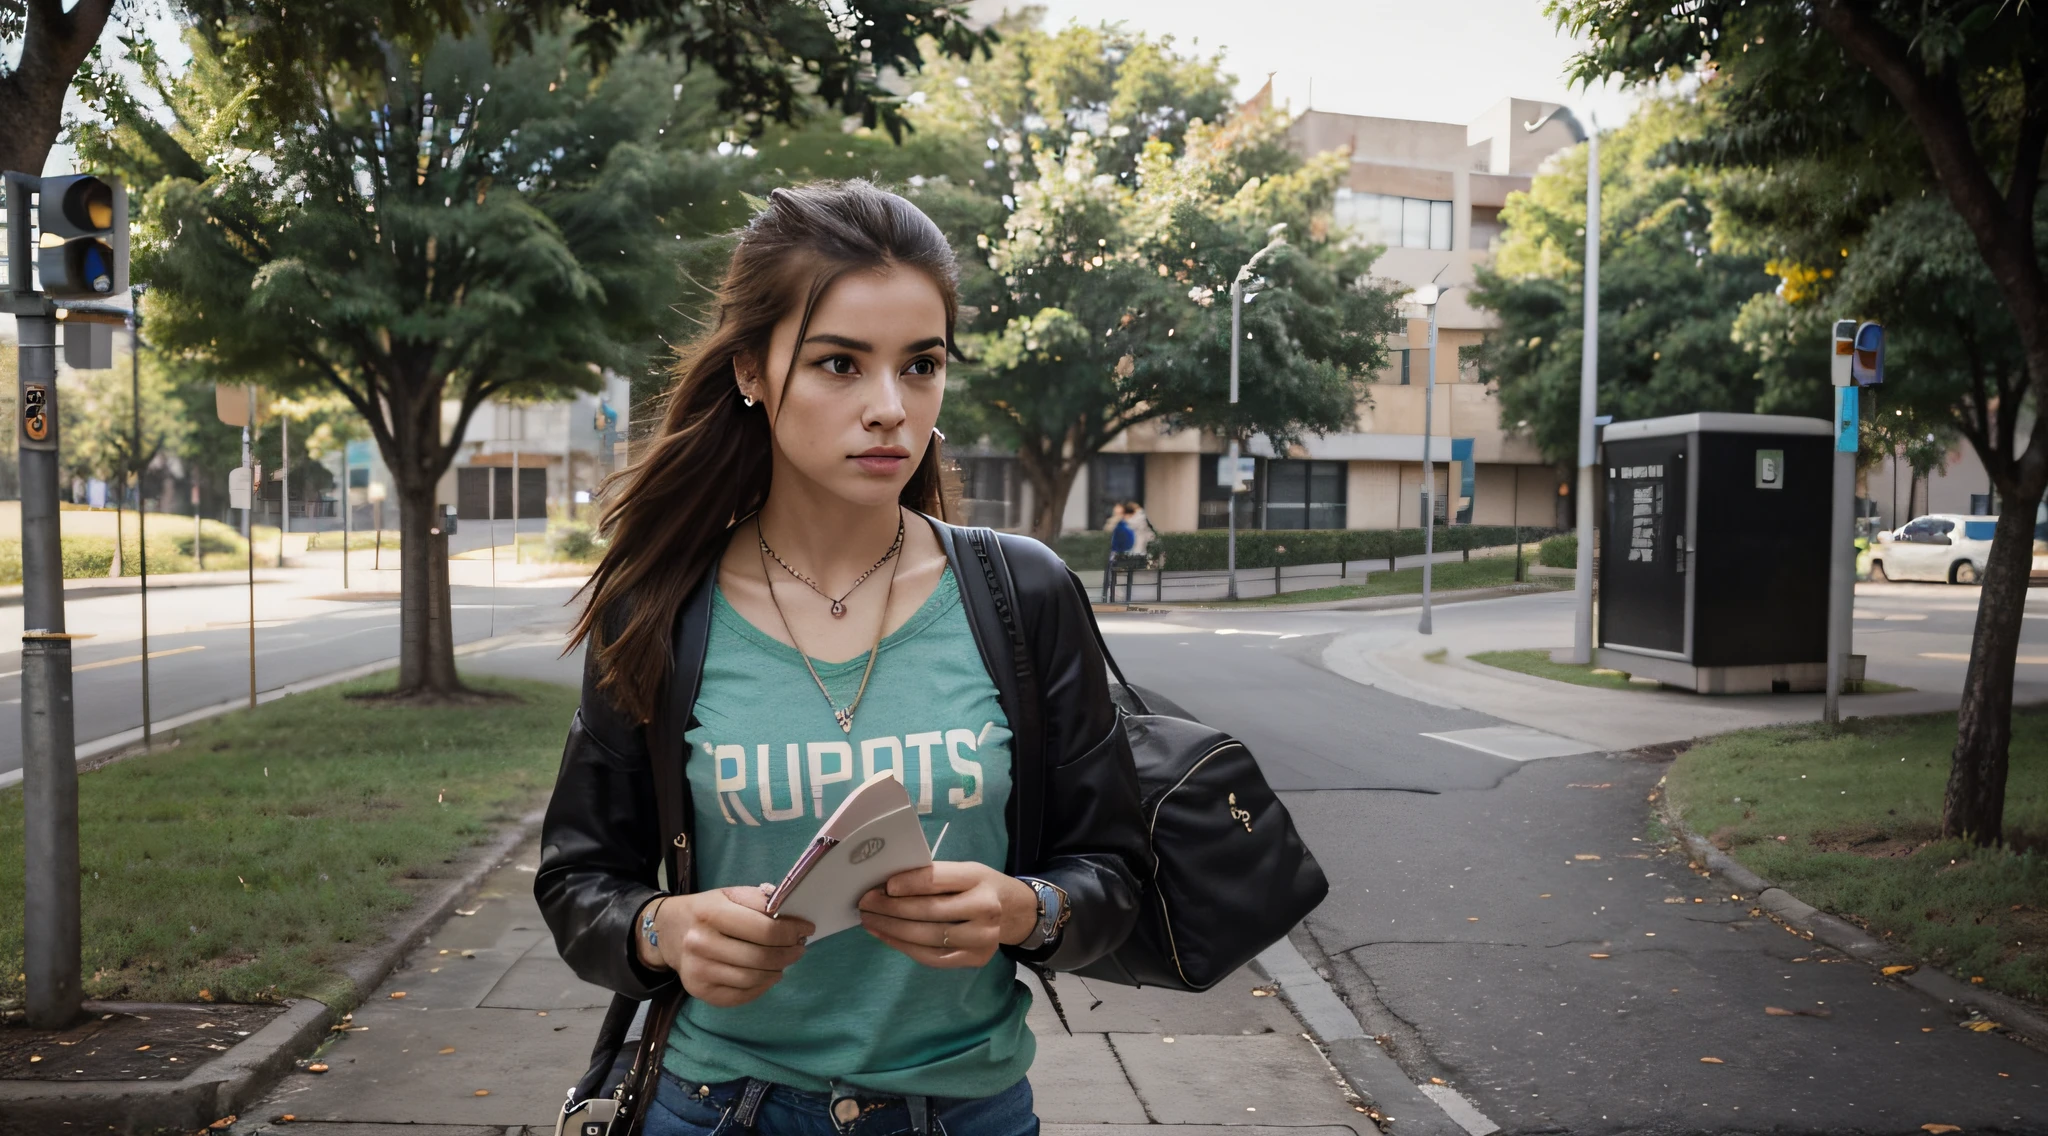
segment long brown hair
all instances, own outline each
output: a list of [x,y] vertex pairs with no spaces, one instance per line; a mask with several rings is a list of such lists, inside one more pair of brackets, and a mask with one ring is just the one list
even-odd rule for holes
[[[819,298],[832,281],[849,272],[891,266],[913,267],[928,274],[939,288],[945,309],[948,350],[952,350],[957,311],[957,263],[941,230],[911,202],[861,179],[777,189],[740,235],[717,295],[713,326],[678,353],[660,427],[639,444],[635,461],[606,482],[600,528],[610,541],[588,584],[589,599],[574,628],[571,646],[587,641],[595,656],[600,688],[629,716],[644,723],[656,713],[670,665],[673,626],[678,610],[726,545],[725,531],[766,502],[771,480],[771,428],[763,404],[749,408],[740,401],[734,362],[743,353],[765,360],[772,328],[795,306],[802,306],[796,341],[802,342]],[[945,516],[940,440],[934,437],[898,499],[907,508]]]

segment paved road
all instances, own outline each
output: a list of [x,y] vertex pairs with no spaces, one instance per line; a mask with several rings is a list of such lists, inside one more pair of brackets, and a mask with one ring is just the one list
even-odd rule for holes
[[[1245,739],[1260,757],[1331,877],[1333,893],[1305,928],[1339,992],[1417,1082],[1440,1076],[1508,1133],[1918,1132],[1923,1124],[1958,1124],[1967,1131],[2048,1132],[2048,1057],[1997,1036],[1959,1030],[1954,1013],[1759,917],[1657,843],[1644,802],[1664,763],[1597,752],[1522,761],[1475,751],[1470,743],[1515,753],[1531,739],[1487,742],[1498,720],[1356,684],[1321,669],[1319,648],[1333,637],[1413,626],[1414,614],[1238,612],[1106,617],[1108,640],[1133,681],[1156,689]],[[1864,640],[1885,659],[1966,646],[1969,616],[1896,585],[1858,607],[1927,618],[1895,621],[1927,639]],[[1559,601],[1540,597],[1440,608],[1439,631],[1515,623]],[[1827,1017],[1765,1015],[1765,1006],[1824,1013]]]
[[[358,589],[357,599],[309,589],[299,580],[257,585],[255,651],[259,692],[394,657],[398,654],[398,603],[386,593]],[[151,595],[151,717],[157,722],[246,695],[249,681],[248,591],[245,587],[180,587]],[[67,628],[95,635],[74,646],[75,735],[81,745],[141,726],[141,675],[136,596],[126,595],[74,600],[67,604]],[[495,635],[562,627],[574,583],[513,587],[457,586],[453,591],[453,623],[458,646]],[[0,651],[0,775],[20,769],[20,652]],[[18,641],[21,608],[0,609],[0,642]]]

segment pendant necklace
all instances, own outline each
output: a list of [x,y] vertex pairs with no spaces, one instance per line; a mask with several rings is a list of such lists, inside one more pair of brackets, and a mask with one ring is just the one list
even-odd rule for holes
[[771,558],[789,574],[804,584],[821,597],[829,600],[831,613],[837,619],[846,614],[845,599],[875,572],[899,554],[904,540],[904,522],[899,514],[899,526],[893,543],[881,558],[859,576],[839,598],[830,597],[816,582],[787,563],[766,542],[757,517],[757,538],[760,549],[766,557]]
[[[900,561],[892,568],[874,643],[870,650],[859,688],[851,702],[843,708],[839,706],[813,665],[807,652],[801,647],[774,591],[773,579],[768,569],[768,558],[774,555],[764,539],[759,539],[760,525],[756,516],[757,536],[762,554],[764,581],[768,588],[771,600],[790,642],[796,649],[812,679],[825,698],[843,732],[850,735],[855,712],[864,695],[874,668],[886,627],[890,600],[893,596],[893,584]],[[863,576],[863,580],[883,563],[896,558],[903,540],[903,522],[899,510],[899,526],[897,538],[889,553]],[[834,602],[834,617],[843,615],[843,598]],[[784,564],[784,568],[809,585],[810,581]]]

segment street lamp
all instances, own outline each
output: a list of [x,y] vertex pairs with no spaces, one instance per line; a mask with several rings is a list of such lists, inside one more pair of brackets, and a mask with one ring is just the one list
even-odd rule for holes
[[[1257,296],[1245,296],[1246,285],[1253,279],[1257,266],[1266,256],[1285,243],[1286,223],[1277,223],[1268,228],[1269,242],[1239,269],[1231,285],[1232,300],[1229,404],[1234,407],[1238,404],[1241,334],[1241,313],[1243,304]],[[1239,599],[1236,566],[1236,495],[1244,489],[1243,479],[1239,476],[1240,444],[1234,424],[1228,447],[1226,477],[1231,490],[1227,505],[1228,525],[1227,563],[1228,569],[1228,599]]]
[[1409,302],[1426,308],[1428,312],[1427,371],[1425,387],[1425,429],[1423,451],[1423,464],[1425,555],[1422,571],[1422,608],[1418,628],[1420,634],[1433,634],[1432,613],[1432,573],[1435,500],[1433,453],[1433,409],[1438,337],[1437,310],[1442,298],[1457,285],[1441,286],[1433,282],[1417,289],[1407,297]]

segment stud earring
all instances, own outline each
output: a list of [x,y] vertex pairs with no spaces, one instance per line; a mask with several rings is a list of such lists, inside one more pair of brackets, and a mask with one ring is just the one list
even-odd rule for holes
[[742,400],[745,407],[752,408],[755,404],[755,399],[747,395],[743,392],[738,392],[742,394]]
[[946,436],[938,428],[934,427],[933,432],[934,436],[941,442],[946,441]]

